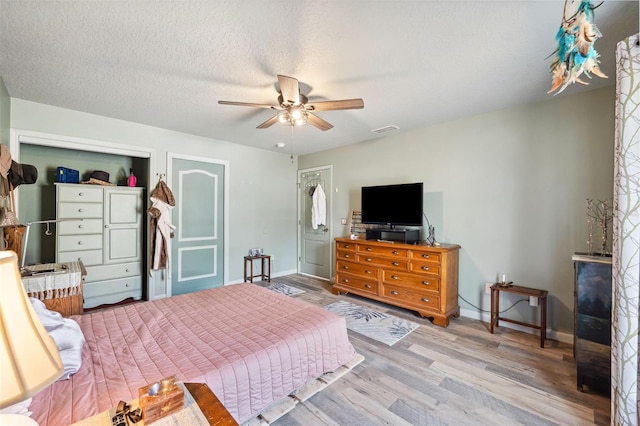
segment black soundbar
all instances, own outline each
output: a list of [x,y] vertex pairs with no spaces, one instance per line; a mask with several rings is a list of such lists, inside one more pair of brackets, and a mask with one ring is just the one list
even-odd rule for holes
[[417,229],[413,230],[380,229],[379,229],[366,229],[366,240],[379,240],[393,242],[400,242],[408,244],[417,244],[420,240],[420,230]]

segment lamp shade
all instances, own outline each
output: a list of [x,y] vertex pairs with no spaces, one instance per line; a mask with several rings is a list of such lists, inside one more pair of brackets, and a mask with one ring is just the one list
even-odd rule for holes
[[62,375],[63,367],[57,347],[42,325],[23,288],[16,254],[11,251],[0,251],[0,409],[27,399],[44,388]]

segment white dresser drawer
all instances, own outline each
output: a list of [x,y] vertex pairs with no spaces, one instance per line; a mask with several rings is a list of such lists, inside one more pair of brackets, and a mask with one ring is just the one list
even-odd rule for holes
[[57,202],[103,202],[103,192],[101,187],[96,187],[75,184],[71,185],[57,185]]
[[87,273],[84,281],[88,283],[91,282],[108,280],[118,278],[134,276],[140,276],[142,273],[142,264],[138,262],[129,263],[86,267]]
[[117,293],[128,292],[141,292],[142,286],[142,276],[137,276],[135,277],[130,277],[104,281],[88,283],[84,284],[83,289],[83,293],[86,298],[108,295]]
[[64,235],[58,236],[58,251],[61,252],[70,251],[102,249],[103,241],[102,234],[90,234],[88,235]]
[[99,234],[103,232],[103,223],[101,219],[85,219],[81,220],[71,220],[57,223],[57,235],[68,235],[91,234]]
[[84,266],[99,265],[103,264],[103,254],[102,250],[86,250],[84,251],[78,251],[58,252],[57,261],[59,263],[69,262],[74,261],[81,260]]
[[57,218],[61,219],[64,218],[103,218],[103,203],[68,203],[58,203]]

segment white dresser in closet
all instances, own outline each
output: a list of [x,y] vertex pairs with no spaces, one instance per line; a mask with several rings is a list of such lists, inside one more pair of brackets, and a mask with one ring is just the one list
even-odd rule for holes
[[84,278],[84,308],[90,308],[104,304],[112,304],[131,297],[138,300],[142,297],[143,263],[143,189],[127,187],[56,183],[56,214],[58,219],[83,219],[78,221],[68,220],[57,223],[56,262],[67,262],[81,259],[88,273]]

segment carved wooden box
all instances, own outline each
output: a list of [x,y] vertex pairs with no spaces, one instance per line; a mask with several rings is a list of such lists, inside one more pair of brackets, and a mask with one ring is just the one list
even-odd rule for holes
[[144,422],[147,425],[161,418],[174,413],[180,410],[184,407],[184,391],[181,385],[176,382],[176,377],[172,376],[150,384],[139,389],[139,405],[142,409]]

